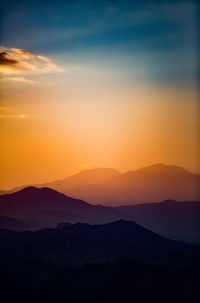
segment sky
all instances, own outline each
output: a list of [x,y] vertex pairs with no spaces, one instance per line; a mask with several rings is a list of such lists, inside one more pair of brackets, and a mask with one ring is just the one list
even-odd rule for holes
[[199,65],[198,56],[198,29],[197,22],[199,6],[197,1],[129,1],[125,0],[105,1],[43,1],[1,0],[0,49],[0,91],[1,95],[0,110],[0,189],[7,189],[18,185],[40,183],[62,178],[87,168],[98,167],[113,167],[122,172],[157,163],[172,164],[184,167],[192,172],[200,173],[199,148],[199,133],[198,76]]

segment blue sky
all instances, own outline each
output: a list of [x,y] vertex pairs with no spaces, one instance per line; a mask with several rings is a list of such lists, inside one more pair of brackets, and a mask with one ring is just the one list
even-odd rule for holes
[[1,44],[7,47],[16,47],[54,57],[62,65],[71,62],[77,63],[91,61],[114,70],[119,69],[130,78],[135,66],[141,71],[138,75],[143,81],[174,82],[193,85],[197,79],[198,66],[197,27],[197,13],[198,5],[196,1],[59,1],[2,1],[2,9]]

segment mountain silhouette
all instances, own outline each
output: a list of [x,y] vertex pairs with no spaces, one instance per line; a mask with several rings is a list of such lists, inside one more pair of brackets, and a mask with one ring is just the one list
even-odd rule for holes
[[116,210],[112,208],[99,205],[95,206],[81,200],[71,198],[50,188],[45,188],[27,187],[17,192],[0,196],[0,212],[1,216],[14,218],[23,221],[22,225],[24,230],[24,222],[27,222],[26,229],[36,229],[46,227],[51,227],[56,226],[59,222],[63,222],[67,221],[72,223],[76,222],[103,223],[113,221],[121,218],[121,214]]
[[44,229],[34,232],[17,232],[6,230],[0,230],[0,270],[1,302],[27,302],[27,297],[29,302],[78,302],[82,303],[103,302],[129,302],[130,298],[139,303],[156,302],[199,302],[199,283],[200,279],[199,246],[172,241],[158,235],[144,228],[132,221],[130,222],[122,220],[101,225],[91,225],[83,223],[59,225],[57,229]]
[[[77,185],[71,188],[59,187],[60,191],[77,198],[81,198],[91,203],[100,203],[106,205],[114,206],[126,204],[134,204],[151,202],[152,201],[157,202],[168,199],[181,200],[179,201],[196,200],[200,200],[200,176],[189,172],[186,170],[180,167],[158,164],[117,175],[104,183],[96,184]],[[49,184],[50,187],[54,187],[56,189],[59,183]]]
[[195,303],[199,302],[200,296],[199,290],[200,276],[200,270],[192,268],[179,268],[168,266],[159,266],[150,264],[146,264],[133,260],[125,260],[109,261],[96,264],[88,263],[82,267],[66,267],[59,270],[53,267],[50,262],[44,261],[40,259],[27,259],[17,263],[12,267],[7,264],[0,268],[1,302],[21,302],[27,303],[27,297],[29,302],[33,303],[38,302],[59,302],[82,303],[91,303],[130,302],[130,297],[134,303],[143,303],[156,302],[175,303],[179,302],[184,303]]
[[130,219],[135,221],[145,227],[153,231],[158,233],[163,236],[176,240],[180,240],[188,242],[199,243],[200,245],[200,201],[185,201],[179,202],[171,200],[167,200],[159,203],[151,203],[134,205],[117,207],[116,209],[122,213]]
[[103,184],[111,180],[120,174],[117,170],[110,168],[93,168],[95,169],[90,169],[82,171],[74,175],[68,177],[62,180],[57,181],[48,183],[45,184],[45,186],[53,188],[61,192],[62,192],[64,188],[65,190],[80,186],[94,185]]
[[96,263],[111,260],[128,259],[134,259],[142,262],[156,264],[187,265],[192,264],[198,260],[199,247],[179,242],[176,242],[163,237],[144,228],[133,221],[128,221],[120,220],[115,222],[99,225],[92,225],[84,223],[70,224],[62,228],[52,229],[44,229],[34,232],[13,232],[5,230],[0,230],[0,260],[10,260],[11,263],[26,259],[39,259],[49,261],[57,267],[64,266],[80,266],[90,262]]
[[183,201],[200,200],[200,176],[192,173],[183,168],[171,165],[156,164],[151,166],[150,166],[133,171],[129,171],[121,174],[115,171],[103,169],[103,171],[109,176],[106,178],[100,178],[102,171],[101,169],[89,170],[78,174],[60,181],[49,183],[48,186],[73,197],[83,199],[93,204],[98,203],[111,206],[117,206],[125,204],[134,204],[152,202],[152,201],[157,202],[164,200],[170,199]]
[[[37,184],[36,187],[49,187],[77,199],[81,199],[93,204],[102,204],[108,206],[118,206],[122,205],[155,202],[171,199],[179,201],[183,201],[200,200],[200,175],[194,174],[180,167],[172,165],[155,164],[150,166],[122,173],[110,168],[97,168],[83,171],[79,173],[61,180],[43,184],[44,185]],[[7,192],[9,193],[14,192],[22,188],[24,187],[20,187]]]
[[145,227],[161,235],[171,239],[184,241],[194,243],[200,243],[200,238],[199,234],[200,202],[196,201],[178,202],[169,200],[158,203],[149,203],[117,207],[113,208],[99,205],[91,205],[85,201],[71,198],[52,189],[48,188],[27,187],[15,193],[0,196],[0,228],[9,229],[17,231],[30,230],[35,230],[48,227],[54,228],[58,224],[62,225],[63,222],[74,223],[83,222],[81,223],[100,224],[115,221],[120,219],[133,220]]

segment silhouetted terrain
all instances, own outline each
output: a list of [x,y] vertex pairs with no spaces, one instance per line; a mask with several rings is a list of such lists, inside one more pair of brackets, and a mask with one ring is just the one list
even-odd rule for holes
[[[71,198],[54,190],[46,188],[27,187],[15,193],[0,196],[0,215],[15,218],[20,223],[21,219],[21,230],[25,229],[32,230],[45,227],[55,227],[60,222],[69,222],[73,223],[76,222],[103,223],[113,221],[121,218],[121,214],[116,210],[110,207],[98,206],[90,205],[84,201]],[[20,230],[20,226],[19,225],[17,230]]]
[[84,201],[71,198],[66,196],[51,189],[43,188],[28,187],[15,193],[6,195],[0,197],[0,228],[9,229],[17,231],[28,230],[35,230],[47,227],[56,227],[57,224],[64,222],[75,223],[79,222],[95,224],[110,222],[121,219],[133,220],[145,227],[161,235],[173,239],[196,243],[200,243],[199,221],[200,215],[200,202],[189,201],[187,202],[165,201],[158,203],[141,204],[132,206],[123,206],[114,208],[97,205],[98,206],[91,205]]
[[46,229],[36,232],[14,232],[7,230],[0,230],[0,266],[1,302],[53,302],[127,302],[131,299],[135,302],[197,302],[200,297],[198,286],[200,279],[199,247],[169,240],[158,235],[140,226],[134,222],[121,221],[100,225],[76,224],[60,224],[57,229]]
[[[144,202],[157,202],[168,199],[181,200],[179,201],[196,200],[200,200],[200,176],[192,173],[180,167],[158,164],[128,172],[122,174],[118,173],[109,174],[109,176],[103,180],[96,177],[102,173],[101,169],[90,170],[65,179],[60,181],[49,183],[48,186],[66,194],[70,196],[83,199],[93,204],[96,203],[113,206],[113,205],[136,204]],[[80,175],[82,175],[84,181],[80,182]],[[96,175],[90,179],[89,175]],[[109,173],[104,170],[105,175]],[[73,182],[70,181],[72,177]]]
[[5,267],[0,269],[0,281],[2,288],[1,295],[2,303],[7,302],[68,302],[73,303],[77,302],[84,303],[92,303],[96,302],[103,303],[117,302],[156,303],[197,303],[200,299],[199,287],[200,279],[200,271],[195,269],[187,268],[178,269],[176,268],[143,264],[130,260],[121,260],[113,262],[108,262],[100,264],[87,264],[81,268],[66,268],[60,271],[56,271],[50,263],[39,261],[27,260],[20,263],[19,272],[5,270]]
[[117,207],[116,209],[122,213],[126,216],[147,228],[162,235],[175,240],[180,240],[189,242],[200,243],[200,202],[189,201],[185,202],[178,202],[169,200],[167,201],[163,201],[159,203],[151,203]]
[[192,265],[197,263],[197,257],[199,250],[198,246],[173,241],[160,236],[146,229],[132,221],[125,221],[122,220],[101,225],[91,225],[83,223],[59,225],[57,229],[45,229],[35,232],[16,232],[5,230],[0,230],[0,256],[1,260],[8,260],[15,263],[24,259],[40,259],[44,261],[49,261],[53,264],[59,267],[66,266],[79,266],[83,265],[87,262],[94,262],[96,263],[109,260],[114,260],[126,258],[132,258],[146,263],[179,265],[184,264]]
[[[194,174],[188,171],[183,168],[171,165],[156,164],[151,166],[146,167],[124,173],[120,173],[114,169],[106,168],[97,168],[84,171],[64,179],[44,184],[37,184],[36,187],[49,187],[72,197],[85,200],[93,204],[99,203],[104,205],[115,206],[119,206],[127,204],[134,204],[152,202],[157,202],[170,199],[183,201],[200,200],[200,175]],[[19,190],[19,187],[7,192],[9,193]]]

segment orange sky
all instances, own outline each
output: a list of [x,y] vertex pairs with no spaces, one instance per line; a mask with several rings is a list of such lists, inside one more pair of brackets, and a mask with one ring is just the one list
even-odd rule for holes
[[41,183],[57,179],[90,167],[110,167],[125,171],[158,163],[179,165],[191,171],[200,173],[199,146],[199,118],[198,91],[199,59],[198,4],[196,0],[184,1],[108,1],[80,1],[77,6],[75,1],[41,1],[36,4],[34,0],[24,1],[5,1],[2,10],[0,58],[0,91],[1,95],[0,110],[0,189],[6,189],[19,185]]
[[[95,78],[78,79],[73,76],[69,82],[69,75],[62,74],[61,83],[53,80],[55,76],[45,82],[31,83],[20,83],[13,81],[1,82],[2,91],[0,124],[1,128],[1,174],[0,185],[2,189],[24,184],[39,183],[64,177],[85,168],[96,166],[101,167],[112,167],[122,171],[130,170],[155,163],[173,164],[182,166],[194,172],[200,172],[198,154],[199,150],[198,141],[198,115],[197,92],[186,87],[159,86],[136,83],[132,85],[118,82],[118,79],[107,82],[106,75],[101,70],[102,74]],[[80,77],[83,73],[82,69],[76,72]]]

